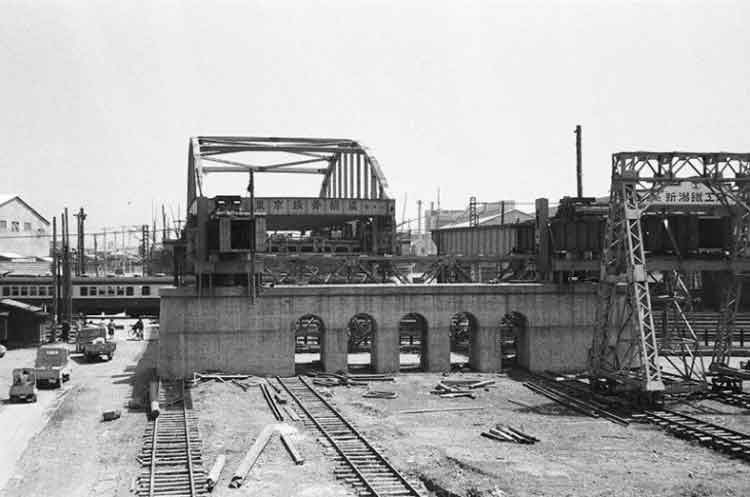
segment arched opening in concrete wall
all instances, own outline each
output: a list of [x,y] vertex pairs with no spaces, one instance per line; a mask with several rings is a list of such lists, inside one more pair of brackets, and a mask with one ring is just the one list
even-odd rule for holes
[[515,310],[504,315],[500,322],[500,332],[497,337],[498,343],[498,349],[501,353],[502,361],[502,368],[513,367],[518,364],[517,359],[517,349],[519,337],[524,333],[528,325],[528,321],[525,315]]
[[453,315],[450,320],[450,363],[452,369],[472,368],[475,363],[476,355],[476,351],[474,347],[478,325],[477,319],[471,313],[465,312],[460,312]]
[[321,356],[325,338],[325,327],[322,319],[314,314],[308,314],[301,317],[294,322],[293,327],[295,335],[295,374],[299,374],[306,371],[317,370],[322,370],[322,363]]
[[350,371],[368,371],[373,369],[373,351],[375,335],[377,328],[375,320],[369,314],[363,313],[359,313],[352,317],[349,322],[348,327],[347,362]]
[[400,371],[423,371],[426,369],[427,345],[427,337],[428,325],[426,320],[421,314],[415,313],[410,313],[403,316],[398,324],[399,332],[399,367]]

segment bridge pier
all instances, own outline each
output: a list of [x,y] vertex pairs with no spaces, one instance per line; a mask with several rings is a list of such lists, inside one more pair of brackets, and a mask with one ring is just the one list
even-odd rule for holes
[[458,313],[472,314],[473,326],[470,354],[470,367],[479,372],[497,372],[501,368],[500,322],[507,313],[522,313],[528,323],[521,335],[517,347],[519,364],[532,370],[572,371],[584,369],[594,327],[597,294],[595,285],[513,284],[485,285],[475,284],[441,285],[312,285],[268,288],[252,303],[241,287],[215,287],[210,295],[197,296],[195,288],[167,289],[161,292],[160,339],[158,366],[159,374],[166,378],[188,378],[195,372],[210,370],[258,375],[291,376],[295,374],[295,322],[304,316],[315,315],[321,322],[321,360],[325,371],[339,371],[348,369],[348,326],[353,316],[365,313],[373,319],[375,331],[371,348],[371,364],[378,373],[396,373],[399,369],[400,337],[399,322],[407,313],[423,316],[427,326],[422,366],[429,372],[445,372],[450,370],[451,317]]

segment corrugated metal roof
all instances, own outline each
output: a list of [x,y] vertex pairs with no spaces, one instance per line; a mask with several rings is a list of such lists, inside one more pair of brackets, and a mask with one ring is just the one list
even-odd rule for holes
[[22,310],[38,314],[46,314],[42,308],[34,306],[18,301],[11,299],[6,298],[0,300],[0,304]]
[[0,261],[0,275],[7,273],[16,276],[41,276],[51,274],[51,269],[50,262],[31,262],[9,261]]

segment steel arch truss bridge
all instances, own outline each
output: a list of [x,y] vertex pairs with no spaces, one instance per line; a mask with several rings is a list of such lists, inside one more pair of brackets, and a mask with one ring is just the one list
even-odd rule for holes
[[[272,255],[286,256],[323,255],[334,257],[356,254],[382,255],[395,253],[395,201],[390,198],[386,179],[376,158],[366,147],[354,140],[333,138],[297,138],[217,136],[191,138],[189,145],[187,202],[188,212],[186,249],[189,266],[198,276],[199,285],[208,284],[249,285],[253,275],[259,279],[263,271],[263,256]],[[255,197],[256,174],[284,173],[294,175],[318,176],[320,180],[317,197]],[[203,182],[205,175],[213,173],[246,173],[248,177],[248,196],[226,195],[205,197]]]
[[[648,270],[641,218],[647,211],[709,212],[732,217],[732,244],[722,276],[725,292],[710,371],[718,377],[718,384],[734,384],[745,375],[728,367],[735,318],[740,300],[742,273],[750,269],[750,154],[723,153],[651,152],[613,153],[610,198],[601,268],[597,325],[590,357],[590,365],[595,386],[636,392],[651,400],[663,393],[705,387],[705,370],[694,352],[698,341],[685,313],[692,301],[680,270],[657,272]],[[664,299],[679,321],[679,336],[669,338],[668,348],[657,338],[650,288],[654,283],[664,283],[668,289]],[[677,373],[667,375],[662,372],[661,356],[669,360]],[[672,240],[679,259],[683,259]]]

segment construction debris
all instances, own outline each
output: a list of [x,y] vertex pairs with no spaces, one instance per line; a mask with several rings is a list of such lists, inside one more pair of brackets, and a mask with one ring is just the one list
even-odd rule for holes
[[526,434],[509,426],[501,424],[497,424],[495,427],[486,432],[482,432],[481,435],[485,437],[500,441],[504,441],[525,444],[533,444],[539,441],[537,438]]
[[475,406],[473,407],[454,407],[438,408],[430,409],[412,410],[398,411],[393,413],[394,415],[411,414],[436,413],[448,412],[461,411],[467,411],[487,409],[492,406]]
[[121,411],[119,410],[113,410],[111,411],[107,411],[103,412],[102,417],[103,417],[103,421],[111,421],[117,419],[121,417]]
[[442,398],[449,398],[462,397],[475,398],[474,393],[468,390],[461,390],[447,385],[442,382],[439,382],[431,393],[437,395]]
[[221,473],[225,465],[226,461],[226,457],[224,454],[220,454],[217,458],[208,475],[207,480],[207,487],[209,492],[212,491],[219,479]]
[[243,384],[236,380],[232,379],[231,382],[233,384],[239,387],[244,391],[246,392],[249,388],[249,386]]
[[[304,463],[304,459],[300,454],[289,436],[297,430],[287,424],[282,423],[267,425],[262,431],[246,454],[232,477],[230,484],[230,488],[239,488],[251,470],[260,455],[268,444],[275,433],[279,433],[282,442],[296,466]],[[219,463],[217,458],[214,468]],[[209,477],[213,474],[213,470]],[[218,480],[218,473],[216,476]]]
[[398,393],[391,391],[379,391],[371,390],[362,394],[362,397],[370,398],[393,399],[398,398]]
[[334,386],[365,386],[368,382],[387,381],[395,381],[394,377],[390,375],[380,374],[374,374],[322,373],[316,373],[313,378],[312,383],[319,386],[333,387]]
[[289,436],[289,433],[286,433],[283,429],[279,428],[278,430],[282,441],[288,452],[289,452],[290,456],[296,465],[300,465],[304,464],[304,459],[299,453],[296,447],[293,443]]
[[[248,451],[233,475],[229,486],[232,488],[239,488],[261,453],[266,446],[277,429],[275,425],[267,425],[262,431]],[[261,389],[264,387],[261,384]]]

